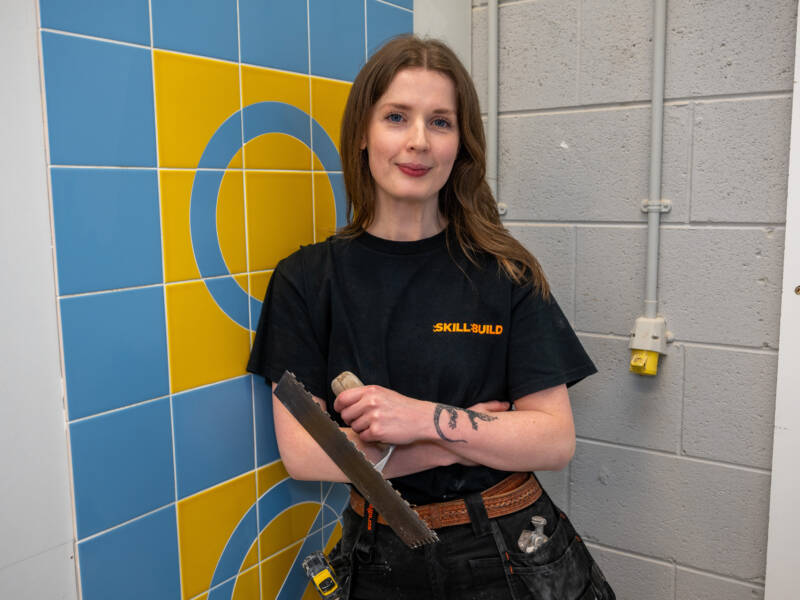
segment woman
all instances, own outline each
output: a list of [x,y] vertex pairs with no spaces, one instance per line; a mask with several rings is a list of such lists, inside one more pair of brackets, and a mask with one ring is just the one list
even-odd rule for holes
[[[280,263],[271,278],[248,368],[275,384],[285,369],[293,371],[369,460],[377,463],[390,443],[397,447],[382,472],[438,533],[439,543],[409,550],[387,526],[365,527],[365,502],[355,489],[343,518],[343,538],[332,556],[351,598],[415,599],[428,598],[551,598],[556,599],[613,598],[613,594],[564,514],[554,507],[530,472],[562,469],[574,455],[575,433],[566,387],[596,371],[549,291],[539,263],[504,229],[485,178],[485,146],[477,96],[468,74],[453,53],[442,43],[409,36],[390,41],[369,60],[353,83],[343,119],[341,151],[351,222],[326,242],[303,247]],[[280,403],[273,398],[275,428],[282,460],[292,478],[346,482],[343,474]],[[522,552],[516,543],[535,515],[544,518],[547,541],[533,552]],[[354,372],[367,384],[333,396],[329,382],[346,369]]]

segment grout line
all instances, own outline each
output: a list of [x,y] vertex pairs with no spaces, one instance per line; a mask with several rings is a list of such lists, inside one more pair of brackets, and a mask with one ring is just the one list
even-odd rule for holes
[[704,458],[660,450],[651,449],[618,442],[613,442],[581,436],[577,436],[577,441],[589,444],[618,449],[623,449],[668,458],[672,458],[684,461],[720,467],[724,467],[761,475],[770,475],[772,470],[712,459]]
[[368,59],[368,27],[367,10],[368,12],[367,0],[363,0],[364,12],[364,57],[365,63]]
[[[291,169],[236,168],[232,167],[222,168],[201,168],[179,167],[139,167],[117,166],[63,165],[55,164],[57,165],[50,165],[50,168],[65,169],[109,170],[132,170],[159,171],[201,172],[226,172],[233,171],[275,173],[298,174],[306,174],[314,172],[313,170]],[[332,173],[344,173],[341,171],[324,171]]]
[[166,395],[139,401],[133,403],[85,416],[73,419],[68,422],[69,426],[87,421],[99,417],[103,417],[124,411],[130,409],[136,408],[160,401],[171,398],[169,394]]
[[59,299],[63,299],[97,295],[101,294],[114,293],[144,289],[181,284],[201,282],[210,280],[225,279],[232,278],[244,275],[252,275],[273,272],[274,268],[258,269],[251,271],[232,272],[228,274],[187,279],[169,281],[163,284],[150,284],[120,288],[115,288],[70,294],[59,296]]
[[405,7],[395,4],[387,0],[375,0],[376,2],[390,6],[404,11],[413,14],[413,9],[409,9]]
[[690,123],[688,139],[688,145],[687,186],[687,210],[686,223],[689,224],[692,222],[692,207],[694,180],[694,135],[696,111],[696,102],[690,103]]
[[[631,109],[650,109],[650,100],[632,100],[626,101],[567,106],[545,107],[533,109],[507,110],[499,112],[499,118],[505,118],[591,112],[596,112]],[[773,92],[746,92],[738,94],[725,94],[695,97],[691,96],[664,99],[664,106],[682,106],[693,102],[700,103],[709,103],[733,101],[779,99],[787,99],[792,97],[792,90],[780,90]]]
[[[107,43],[122,45],[140,49],[163,52],[178,55],[220,62],[235,65],[249,66],[261,69],[297,75],[306,75],[309,73],[300,73],[293,71],[251,63],[234,61],[226,59],[163,48],[138,44],[107,38],[96,37],[62,30],[43,28],[41,31],[72,37],[81,38]],[[351,84],[353,81],[320,75],[313,75],[321,79]]]
[[145,50],[152,50],[152,15],[151,18],[151,44],[149,45],[140,44],[96,36],[49,28],[40,28],[41,32],[45,32],[54,34],[63,35],[69,37],[84,39],[94,41],[115,44]]
[[[660,228],[665,229],[682,231],[723,230],[747,230],[772,228],[773,229],[785,229],[785,223],[781,222],[697,222],[690,223],[676,222],[663,222]],[[648,225],[646,221],[637,222],[633,221],[591,221],[569,220],[559,221],[539,220],[541,221],[504,219],[504,224],[519,227],[566,227],[571,226],[605,228],[644,228]]]
[[[106,529],[96,532],[77,541],[79,546],[87,542],[138,521],[148,517],[158,512],[166,509],[172,506],[176,506],[176,516],[177,514],[177,502],[172,501],[120,523]],[[180,557],[180,548],[178,548],[179,552],[179,559]]]
[[744,580],[725,575],[712,571],[697,568],[672,560],[644,553],[621,548],[611,545],[595,541],[584,540],[588,546],[630,558],[649,561],[666,566],[675,568],[698,574],[712,577],[732,583],[748,585],[763,589],[764,583],[760,581]]
[[[159,205],[159,216],[162,268],[162,279],[161,283],[164,313],[166,365],[167,369],[169,393],[168,397],[170,420],[170,428],[173,471],[173,503],[174,507],[179,574],[179,583],[182,594],[184,587],[183,569],[181,567],[183,563],[180,540],[180,523],[178,507],[178,482],[176,452],[176,443],[172,389],[172,380],[170,354],[170,348],[169,313],[167,308],[166,263],[167,258],[164,240],[164,229],[161,188],[161,170],[156,170]],[[155,71],[155,61],[152,0],[148,0],[151,72],[153,100],[153,114],[154,136],[156,159],[156,167],[160,167],[160,157],[158,139],[158,122],[157,91]]]
[[[716,350],[724,350],[762,355],[775,356],[778,354],[778,349],[772,348],[766,348],[762,346],[749,346],[719,343],[714,343],[685,340],[679,338],[669,343],[689,348],[693,347]],[[581,336],[598,339],[605,339],[629,342],[630,336],[622,334],[593,332],[580,330],[576,330],[576,333]]]
[[576,79],[575,100],[577,104],[580,104],[581,66],[581,45],[583,33],[582,7],[583,3],[578,1],[577,6],[577,21],[576,25],[577,29],[576,52]]

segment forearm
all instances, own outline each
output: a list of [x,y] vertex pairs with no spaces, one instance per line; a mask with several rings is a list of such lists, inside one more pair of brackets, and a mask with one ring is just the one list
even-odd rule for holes
[[[284,465],[292,478],[300,480],[311,480],[349,482],[348,478],[300,424],[288,412],[279,401],[272,404],[279,451]],[[397,446],[383,471],[384,477],[389,478],[402,476],[445,465],[458,461],[458,456],[446,447],[431,441],[420,441],[416,443]],[[375,463],[381,459],[386,451],[386,446],[363,441],[351,428],[340,428],[350,441],[360,450],[370,462]]]
[[575,443],[574,427],[571,419],[537,410],[520,410],[501,413],[486,413],[436,405],[431,418],[431,425],[428,435],[437,444],[458,455],[463,460],[467,460],[501,470],[510,471],[559,470],[565,467],[574,453]]

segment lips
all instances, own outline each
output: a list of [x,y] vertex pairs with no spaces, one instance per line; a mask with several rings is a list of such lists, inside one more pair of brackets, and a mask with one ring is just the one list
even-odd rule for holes
[[424,165],[409,163],[405,163],[403,164],[397,164],[398,168],[405,174],[414,177],[419,177],[423,176],[429,172],[431,168]]

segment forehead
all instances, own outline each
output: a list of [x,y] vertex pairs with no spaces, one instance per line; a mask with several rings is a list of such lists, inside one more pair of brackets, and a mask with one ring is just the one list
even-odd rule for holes
[[426,108],[456,111],[456,93],[454,84],[448,76],[438,71],[418,67],[401,69],[394,77],[384,93],[378,100],[376,104],[390,103],[417,106]]

